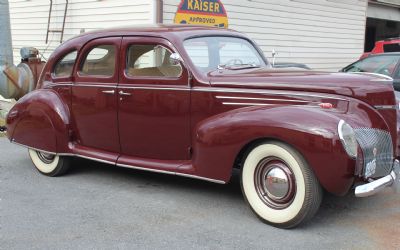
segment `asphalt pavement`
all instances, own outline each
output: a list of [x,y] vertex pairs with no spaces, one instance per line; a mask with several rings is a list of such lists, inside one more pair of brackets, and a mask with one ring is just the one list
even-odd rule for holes
[[0,138],[0,249],[252,249],[400,249],[400,194],[393,194],[388,190],[375,196],[366,198],[356,198],[351,193],[345,197],[336,197],[326,194],[319,212],[311,222],[295,229],[285,230],[275,228],[260,222],[247,206],[241,194],[238,175],[234,175],[232,181],[225,186],[186,178],[126,169],[79,159],[73,161],[73,167],[66,176],[53,178],[44,176],[36,171],[30,160],[26,149],[10,143],[4,138]]

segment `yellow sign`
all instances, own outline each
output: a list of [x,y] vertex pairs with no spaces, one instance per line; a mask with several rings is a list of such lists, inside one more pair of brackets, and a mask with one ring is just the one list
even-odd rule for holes
[[227,14],[223,5],[220,0],[182,0],[179,6],[175,16],[174,23],[181,24],[193,24],[211,26],[223,28],[228,28],[228,19]]

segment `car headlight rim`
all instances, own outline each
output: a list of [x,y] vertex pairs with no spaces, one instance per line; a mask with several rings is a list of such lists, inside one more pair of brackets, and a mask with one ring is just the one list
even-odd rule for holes
[[343,120],[340,120],[338,125],[338,129],[339,137],[346,152],[352,159],[357,159],[358,145],[355,135],[354,129],[347,123]]

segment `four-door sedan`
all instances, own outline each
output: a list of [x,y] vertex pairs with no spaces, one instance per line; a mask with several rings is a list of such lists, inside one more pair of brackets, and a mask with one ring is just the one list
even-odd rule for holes
[[194,178],[223,184],[229,182],[233,168],[240,169],[243,195],[251,208],[260,219],[277,227],[290,228],[310,219],[318,211],[324,191],[337,195],[345,195],[356,185],[355,194],[360,197],[371,195],[388,186],[399,186],[399,164],[393,158],[396,141],[396,103],[392,87],[383,77],[307,71],[273,69],[253,41],[243,34],[230,30],[193,26],[162,25],[149,27],[110,29],[83,34],[64,43],[52,54],[41,75],[37,89],[20,99],[9,113],[7,119],[7,136],[12,142],[27,147],[31,158],[38,171],[49,176],[57,176],[67,172],[71,157],[81,157],[118,166]]

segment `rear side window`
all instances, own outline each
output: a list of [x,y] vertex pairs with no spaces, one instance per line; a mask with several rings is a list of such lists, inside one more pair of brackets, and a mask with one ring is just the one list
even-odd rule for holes
[[72,75],[72,71],[77,57],[77,51],[75,50],[71,52],[70,52],[64,56],[61,60],[58,61],[54,69],[54,73],[53,71],[55,77],[68,77]]
[[116,49],[114,45],[100,45],[91,49],[87,55],[82,65],[79,74],[86,76],[113,76],[115,71],[115,58],[116,54],[115,53]]
[[384,49],[384,52],[400,52],[400,43],[395,43],[397,44],[387,44],[383,45]]

